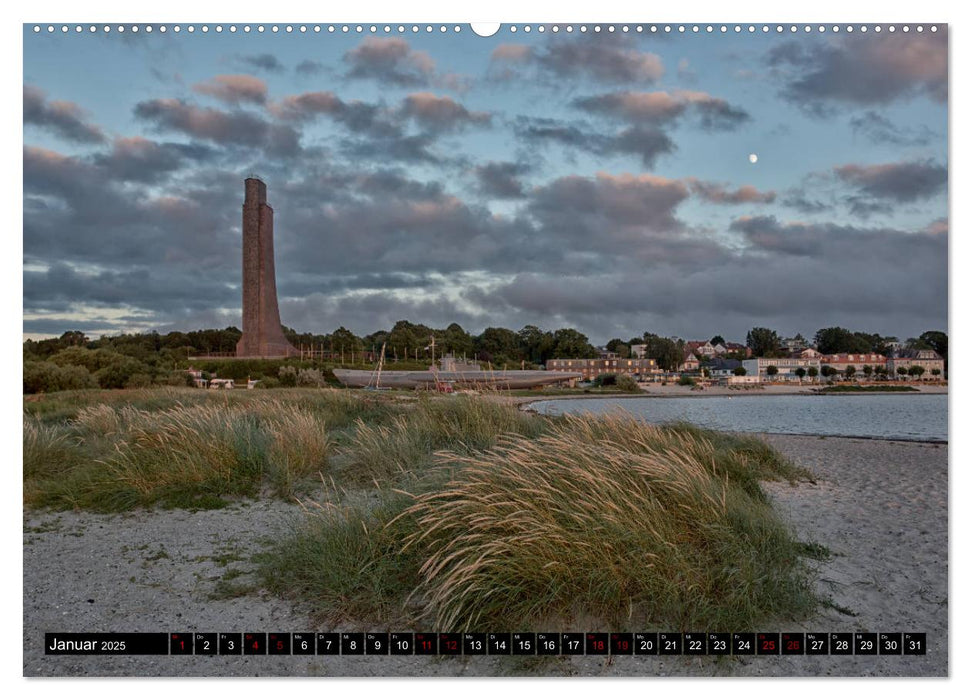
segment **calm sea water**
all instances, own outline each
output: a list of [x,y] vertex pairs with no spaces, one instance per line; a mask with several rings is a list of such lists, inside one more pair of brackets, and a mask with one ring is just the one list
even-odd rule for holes
[[746,396],[718,397],[551,400],[531,404],[537,412],[553,415],[588,412],[603,413],[620,408],[650,423],[686,421],[708,428],[728,431],[850,436],[920,440],[948,440],[947,394],[900,394],[893,395],[797,396]]

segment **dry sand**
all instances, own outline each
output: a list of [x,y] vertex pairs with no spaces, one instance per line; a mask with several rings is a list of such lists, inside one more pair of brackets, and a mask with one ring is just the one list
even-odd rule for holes
[[28,676],[455,676],[515,675],[644,676],[947,676],[948,669],[947,445],[797,436],[767,436],[767,441],[820,477],[816,484],[768,484],[768,491],[801,539],[826,545],[836,556],[819,566],[819,589],[834,603],[813,620],[799,624],[783,623],[768,631],[927,632],[927,656],[702,658],[678,657],[575,657],[554,659],[414,657],[84,657],[44,656],[44,632],[176,632],[300,632],[314,629],[306,615],[286,602],[260,593],[220,600],[213,598],[228,570],[244,572],[229,584],[247,583],[254,564],[248,559],[303,516],[298,506],[262,500],[214,512],[144,511],[120,515],[30,512],[24,517],[24,674]]

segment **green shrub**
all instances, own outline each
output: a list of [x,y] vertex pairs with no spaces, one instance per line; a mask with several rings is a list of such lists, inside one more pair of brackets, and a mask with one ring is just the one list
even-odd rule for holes
[[621,374],[616,377],[616,387],[618,391],[629,392],[635,393],[640,392],[640,388],[637,383],[637,382],[632,376],[625,374]]
[[313,369],[300,369],[296,377],[296,385],[303,387],[320,387],[325,385],[325,381],[324,377],[320,371]]
[[102,389],[117,389],[126,388],[134,376],[148,374],[148,369],[144,364],[133,358],[118,355],[108,364],[103,366],[95,372],[95,377]]
[[678,378],[677,384],[681,386],[695,386],[695,380],[691,377],[683,374]]
[[296,367],[290,366],[284,366],[279,369],[278,374],[278,379],[281,386],[288,387],[295,387],[297,384],[298,371]]
[[69,365],[60,366],[52,362],[39,362],[29,361],[24,363],[23,374],[23,389],[25,394],[31,394],[43,392],[47,393],[59,391],[78,390],[97,388],[98,384],[95,379],[85,367]]

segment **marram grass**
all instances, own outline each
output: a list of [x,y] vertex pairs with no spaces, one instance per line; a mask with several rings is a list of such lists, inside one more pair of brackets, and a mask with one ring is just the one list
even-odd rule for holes
[[321,411],[278,399],[247,401],[214,397],[209,402],[203,399],[186,405],[179,402],[153,410],[138,408],[136,403],[106,403],[80,407],[72,420],[52,423],[24,417],[24,496],[26,505],[113,511],[153,505],[196,507],[218,507],[226,496],[255,496],[266,489],[281,496],[291,495],[294,483],[327,469],[332,446]]
[[516,434],[529,437],[539,435],[549,423],[522,412],[514,406],[472,396],[455,396],[444,399],[422,399],[407,411],[383,423],[368,423],[358,419],[352,439],[345,452],[348,458],[345,474],[347,479],[358,484],[364,483],[408,480],[421,470],[426,470],[431,466],[433,452],[444,449],[466,452],[491,446],[503,435]]

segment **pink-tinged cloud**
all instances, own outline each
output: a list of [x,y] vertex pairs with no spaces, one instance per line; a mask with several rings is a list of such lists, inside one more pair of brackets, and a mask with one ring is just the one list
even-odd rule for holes
[[342,59],[350,66],[346,77],[358,79],[374,79],[379,82],[401,86],[418,85],[428,83],[435,73],[435,62],[427,52],[412,50],[406,39],[395,37],[367,37],[357,46],[346,53]]
[[23,119],[25,124],[31,124],[48,130],[67,140],[80,143],[101,143],[107,140],[105,135],[99,127],[87,121],[85,113],[79,106],[72,102],[57,100],[47,100],[44,92],[35,86],[23,85]]
[[428,128],[452,130],[469,125],[484,125],[490,123],[491,117],[488,113],[470,111],[462,105],[448,97],[440,97],[431,93],[424,92],[409,94],[405,99],[402,106],[402,113],[410,117],[423,126]]
[[723,184],[703,181],[688,177],[686,181],[695,195],[707,202],[718,204],[752,204],[756,203],[765,204],[772,203],[776,198],[776,193],[772,191],[760,191],[752,185],[744,185],[734,190]]
[[941,236],[947,236],[949,232],[949,220],[946,216],[935,220],[922,229],[923,234],[934,237]]
[[269,108],[270,112],[279,118],[294,121],[304,121],[321,114],[335,114],[345,107],[345,103],[332,92],[328,91],[320,91],[288,96],[278,102],[271,104]]
[[243,74],[236,75],[217,75],[207,82],[197,84],[192,88],[195,92],[209,96],[229,104],[235,105],[247,102],[257,104],[262,104],[266,102],[268,92],[266,82],[254,76]]
[[750,117],[745,111],[730,104],[725,100],[700,91],[677,90],[670,92],[664,91],[642,92],[622,91],[591,96],[574,100],[573,104],[585,111],[632,123],[663,125],[673,121],[690,110],[697,115],[702,125],[708,128],[731,129]]
[[533,56],[533,49],[528,46],[520,44],[500,44],[491,52],[491,59],[496,61],[519,62],[525,62],[530,60]]

